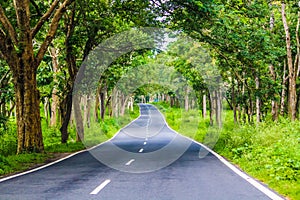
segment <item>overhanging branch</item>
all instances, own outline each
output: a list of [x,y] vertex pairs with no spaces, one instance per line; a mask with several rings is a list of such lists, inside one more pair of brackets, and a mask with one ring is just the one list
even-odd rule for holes
[[65,0],[59,7],[55,12],[52,20],[50,26],[49,30],[46,37],[39,50],[35,59],[35,67],[37,68],[41,62],[46,52],[48,47],[52,41],[56,33],[57,29],[59,25],[59,22],[62,16],[65,11],[67,6],[71,4],[74,0]]
[[37,33],[41,28],[43,25],[49,18],[57,6],[60,0],[55,0],[51,5],[47,12],[41,17],[35,26],[32,30],[31,32],[32,36],[33,39]]

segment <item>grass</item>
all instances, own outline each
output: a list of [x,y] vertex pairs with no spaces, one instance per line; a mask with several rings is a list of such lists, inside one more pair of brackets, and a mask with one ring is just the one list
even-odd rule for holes
[[[232,112],[227,110],[226,115],[225,122],[222,129],[219,133],[217,143],[213,146],[214,150],[238,166],[252,176],[264,182],[271,188],[290,199],[296,200],[300,198],[300,121],[291,122],[289,119],[282,118],[277,122],[269,121],[263,122],[258,125],[240,125],[234,124]],[[206,135],[209,130],[209,119],[200,119],[198,129],[193,133],[187,129],[190,127],[195,128],[195,122],[187,116],[193,116],[198,112],[191,110],[186,113],[179,108],[171,108],[166,104],[156,105],[164,114],[169,125],[175,130],[202,143],[206,143]],[[183,123],[184,126],[178,125]]]
[[124,114],[124,116],[114,117],[112,117],[106,116],[104,121],[96,122],[94,121],[96,120],[91,119],[91,124],[89,128],[85,126],[85,139],[84,144],[86,147],[90,147],[98,144],[107,140],[111,138],[123,127],[139,116],[139,109],[137,105],[135,105],[133,111],[131,111],[127,110]]
[[5,157],[2,155],[0,155],[0,175],[11,174],[17,172],[26,170],[36,166],[39,164],[44,163],[54,157],[54,155],[52,154],[40,154],[34,153],[32,154],[22,154],[15,156],[17,155],[10,155]]
[[261,180],[266,183],[272,188],[285,196],[287,196],[291,199],[300,199],[300,121],[292,122],[286,119],[282,119],[278,122],[264,122],[257,126],[244,126],[236,127],[231,130],[225,130],[221,136],[222,141],[225,137],[227,142],[222,142],[224,145],[217,144],[215,150],[239,166],[251,175]]
[[122,127],[124,126],[139,115],[139,110],[137,106],[135,106],[133,111],[127,111],[124,116],[113,118],[106,115],[104,121],[96,122],[92,117],[91,121],[91,125],[89,128],[85,126],[85,139],[83,143],[79,142],[76,142],[76,134],[75,125],[69,125],[69,141],[65,144],[61,144],[61,135],[58,127],[49,127],[46,122],[46,120],[42,120],[43,139],[46,153],[16,154],[17,146],[17,139],[16,124],[14,119],[10,119],[5,129],[0,129],[0,177],[22,171],[27,170],[31,168],[36,167],[54,160],[69,153],[76,152],[92,146],[96,145],[109,139]]

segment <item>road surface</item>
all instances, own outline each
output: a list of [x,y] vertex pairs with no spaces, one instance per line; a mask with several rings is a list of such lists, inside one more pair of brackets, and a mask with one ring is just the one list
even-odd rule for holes
[[225,161],[213,152],[203,158],[199,158],[199,151],[205,148],[199,144],[178,134],[167,126],[162,115],[154,106],[146,104],[140,104],[141,116],[119,131],[114,138],[90,150],[82,152],[44,168],[23,175],[0,180],[0,200],[39,200],[43,199],[84,200],[91,199],[114,200],[233,200],[254,200],[283,199],[266,187],[252,179]]

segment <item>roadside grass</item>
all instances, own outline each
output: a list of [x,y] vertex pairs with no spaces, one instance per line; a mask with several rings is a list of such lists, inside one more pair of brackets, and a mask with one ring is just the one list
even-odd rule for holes
[[51,154],[31,153],[33,154],[28,154],[10,155],[5,157],[2,155],[0,155],[0,177],[6,174],[10,174],[30,169],[30,168],[35,167],[39,164],[44,163],[53,158],[54,156],[55,155]]
[[[258,125],[238,125],[233,123],[233,112],[225,109],[225,121],[217,142],[213,149],[218,153],[233,163],[252,176],[268,185],[268,186],[289,199],[296,200],[300,199],[300,121],[291,122],[290,120],[281,117],[278,122],[268,121],[262,122]],[[184,117],[179,122],[177,117],[181,116],[184,112],[179,108],[172,108],[166,104],[155,104],[162,112],[165,116],[166,120],[172,129],[201,143],[205,143],[205,136],[209,129],[209,119],[200,119],[198,129],[193,133],[185,130],[189,127],[195,127],[195,122],[187,120],[190,112],[192,117],[197,112],[192,110],[184,114]],[[180,130],[179,124],[184,122],[186,129]]]
[[160,103],[153,103],[164,115],[167,122],[170,127],[174,130],[188,137],[195,139],[195,140],[203,142],[205,136],[209,129],[210,129],[209,124],[209,118],[201,119],[201,113],[197,110],[190,110],[186,112],[186,111],[180,108],[175,107],[171,107],[167,104],[163,102],[158,102]]
[[126,110],[124,114],[124,116],[114,117],[105,116],[104,121],[96,122],[92,116],[91,121],[90,127],[85,126],[85,137],[84,144],[87,148],[91,147],[108,140],[110,139],[123,127],[139,116],[139,107],[135,104],[134,107],[133,111]]
[[289,120],[282,118],[277,122],[263,122],[257,126],[242,126],[234,128],[231,130],[226,130],[222,133],[221,138],[226,140],[225,145],[217,144],[215,148],[216,151],[236,164],[248,173],[253,176],[264,182],[284,196],[287,196],[291,199],[300,199],[300,122],[298,121],[292,122]]
[[114,136],[117,131],[139,115],[139,111],[138,106],[134,105],[134,111],[126,111],[125,115],[117,118],[106,115],[104,121],[96,122],[92,116],[92,122],[90,127],[85,126],[85,142],[76,142],[76,132],[75,125],[71,124],[69,127],[69,141],[65,144],[61,144],[61,135],[58,127],[49,127],[45,119],[43,118],[42,123],[43,137],[45,152],[43,153],[32,153],[16,154],[17,146],[17,139],[16,124],[14,119],[10,119],[7,125],[7,129],[0,129],[0,176],[9,175],[36,167],[62,157],[71,153],[76,152],[91,147],[107,140]]

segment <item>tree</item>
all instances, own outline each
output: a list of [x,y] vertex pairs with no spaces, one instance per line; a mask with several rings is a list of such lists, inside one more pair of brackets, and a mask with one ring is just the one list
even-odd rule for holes
[[[48,9],[47,9],[42,16],[40,9],[37,4],[31,6],[30,0],[13,0],[13,7],[16,13],[6,12],[11,15],[6,15],[5,10],[12,6],[12,2],[6,3],[2,3],[0,7],[0,20],[1,24],[0,29],[0,52],[12,71],[15,91],[17,121],[18,143],[17,153],[28,152],[41,152],[44,150],[41,126],[40,111],[39,103],[40,104],[39,92],[37,88],[36,72],[48,48],[56,33],[61,18],[67,7],[73,0],[64,0],[61,4],[59,0],[54,0]],[[42,29],[44,24],[51,19],[51,21],[45,38],[39,48],[34,47],[35,38]],[[35,18],[32,12],[35,12],[39,18]],[[46,4],[40,3],[44,6]]]
[[297,43],[296,44],[297,52],[294,61],[292,56],[291,37],[289,27],[287,20],[286,13],[286,4],[287,3],[283,2],[281,4],[282,8],[281,9],[282,19],[284,27],[286,38],[286,50],[287,56],[288,76],[289,83],[288,92],[288,114],[292,121],[296,119],[297,103],[297,96],[296,85],[297,73],[298,69],[300,66],[300,46],[299,37],[298,33],[300,24],[300,12],[298,12],[299,14],[297,21],[296,36]]

